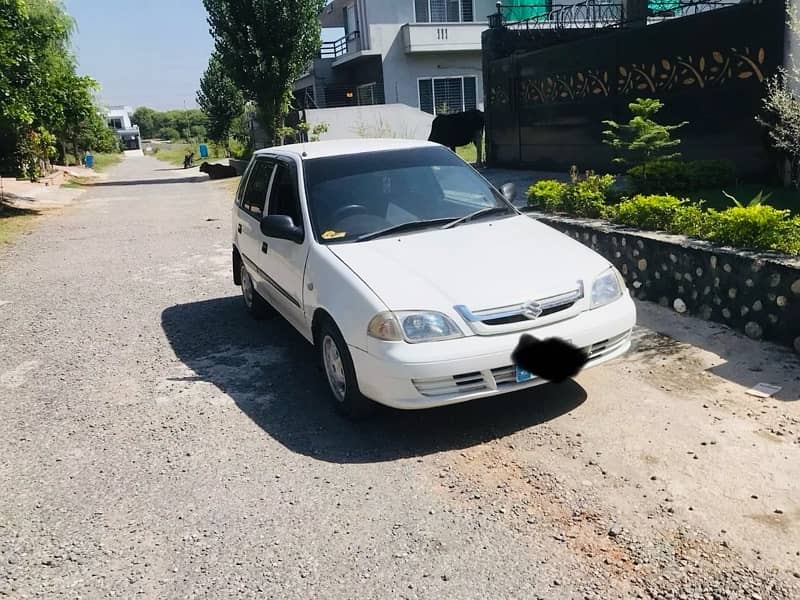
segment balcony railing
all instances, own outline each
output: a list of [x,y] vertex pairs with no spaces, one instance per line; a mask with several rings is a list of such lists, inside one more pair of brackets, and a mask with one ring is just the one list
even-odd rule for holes
[[517,5],[513,8],[537,10],[537,14],[522,20],[508,22],[509,9],[500,8],[500,13],[503,17],[504,24],[515,29],[553,29],[598,28],[618,26],[624,21],[624,10],[621,2],[611,2],[607,0],[585,0],[575,4],[562,4],[544,3],[525,5]]
[[[490,22],[494,26],[504,25],[513,29],[563,29],[620,27],[628,21],[622,3],[606,0],[586,0],[573,4],[555,4],[548,2],[536,2],[532,0],[530,4],[510,6],[503,6],[502,2],[498,2],[499,18],[495,14]],[[684,17],[739,4],[740,0],[650,0],[647,12],[647,22]],[[515,9],[528,9],[536,14],[521,20],[511,20]]]
[[356,51],[360,49],[360,31],[354,31],[336,41],[326,42],[322,44],[319,56],[321,58],[338,58],[347,54],[347,53]]

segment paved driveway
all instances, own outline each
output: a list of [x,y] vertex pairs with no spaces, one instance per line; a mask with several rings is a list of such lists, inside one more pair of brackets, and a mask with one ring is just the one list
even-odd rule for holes
[[[643,304],[635,351],[622,360],[582,374],[575,381],[461,406],[412,413],[384,410],[370,423],[355,425],[337,418],[328,407],[325,385],[313,366],[313,350],[280,318],[256,324],[246,316],[229,274],[231,181],[213,182],[145,157],[128,159],[76,204],[52,215],[0,257],[0,594],[14,598],[630,598],[800,598],[800,493],[800,367],[791,354],[752,342],[721,328]],[[756,400],[742,391],[760,380],[785,386],[776,399]]]

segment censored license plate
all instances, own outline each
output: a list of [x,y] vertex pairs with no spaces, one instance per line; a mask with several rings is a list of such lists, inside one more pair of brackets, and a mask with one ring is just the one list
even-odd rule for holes
[[533,379],[533,375],[527,371],[517,366],[516,369],[516,383],[520,383],[532,380]]
[[[517,383],[521,383],[529,381],[534,379],[534,375],[518,366],[515,366],[515,377]],[[571,344],[573,342],[569,339],[560,338],[563,342]]]

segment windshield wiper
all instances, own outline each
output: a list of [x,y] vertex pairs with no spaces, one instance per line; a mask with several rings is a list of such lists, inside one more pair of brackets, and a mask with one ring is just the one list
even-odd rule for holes
[[481,209],[453,221],[443,226],[442,229],[446,229],[454,227],[466,222],[468,222],[480,217],[487,216],[502,212],[508,212],[510,208],[503,206],[498,206],[494,207],[490,207]]
[[357,242],[365,241],[399,232],[410,231],[416,229],[422,229],[443,223],[448,223],[453,219],[447,218],[440,218],[425,220],[408,222],[396,225],[383,229],[358,236],[355,240]]

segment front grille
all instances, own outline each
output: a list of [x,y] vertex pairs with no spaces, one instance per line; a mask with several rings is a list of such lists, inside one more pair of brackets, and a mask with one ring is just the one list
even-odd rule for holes
[[483,375],[479,372],[472,372],[448,377],[429,379],[413,380],[413,383],[420,394],[430,397],[444,396],[455,394],[482,391],[490,388],[487,383]]
[[[480,322],[486,325],[493,326],[524,322],[523,321],[531,322],[531,320],[521,314],[511,316],[493,319],[489,319],[481,320]],[[568,309],[574,306],[575,302],[571,302],[544,309],[538,318],[540,319],[545,317]]]
[[[474,332],[479,335],[495,335],[519,331],[549,324],[576,316],[580,310],[579,304],[584,297],[583,283],[578,281],[576,287],[569,291],[530,302],[525,302],[508,306],[474,311],[464,305],[458,305],[454,308]],[[530,312],[531,305],[538,305],[539,315],[535,317],[529,317],[525,314]]]

